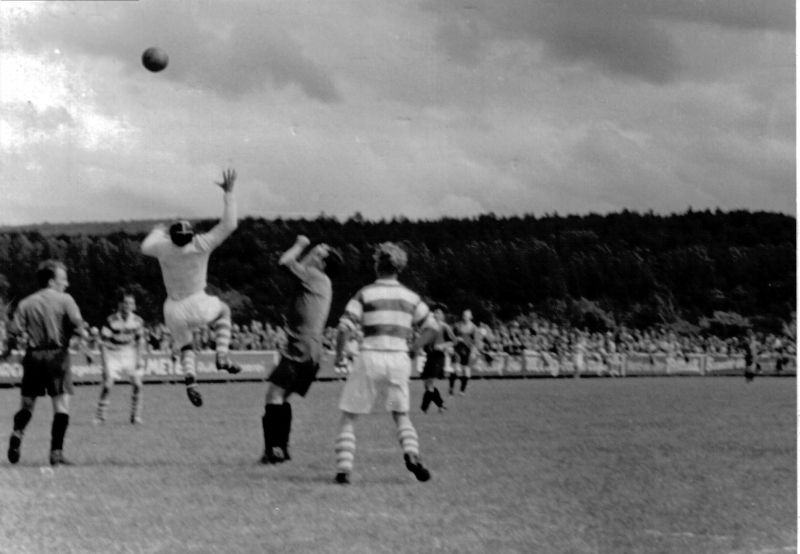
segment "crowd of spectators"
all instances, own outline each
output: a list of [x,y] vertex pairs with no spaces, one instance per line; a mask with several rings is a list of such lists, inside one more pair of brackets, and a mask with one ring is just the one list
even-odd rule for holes
[[[680,334],[667,328],[643,330],[622,328],[612,332],[591,332],[561,326],[543,321],[522,324],[518,321],[491,327],[483,322],[479,326],[482,338],[480,348],[485,357],[504,353],[514,355],[526,350],[546,353],[554,357],[570,356],[579,347],[589,356],[604,357],[615,354],[637,353],[650,354],[665,354],[677,357],[687,357],[694,354],[735,355],[744,353],[744,337],[722,338],[706,334]],[[233,325],[230,347],[232,351],[265,350],[282,350],[288,338],[282,327],[256,321],[249,324]],[[792,357],[796,356],[796,344],[791,337],[781,334],[754,333],[753,337],[759,354]],[[150,352],[172,352],[172,340],[168,330],[163,323],[147,328],[147,347]],[[214,332],[207,327],[195,331],[194,338],[196,350],[214,350]],[[86,347],[90,350],[98,349],[100,340],[99,329],[92,327]],[[334,349],[336,332],[335,328],[327,328],[324,337],[325,347],[330,350]],[[5,325],[0,322],[0,342],[5,342]]]

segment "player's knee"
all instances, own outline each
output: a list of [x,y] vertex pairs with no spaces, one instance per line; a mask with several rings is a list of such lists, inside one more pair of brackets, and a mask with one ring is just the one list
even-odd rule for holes
[[266,404],[282,404],[285,399],[285,393],[284,389],[273,384],[271,384],[268,389],[266,395]]
[[68,397],[65,395],[60,395],[62,396],[53,397],[53,405],[55,413],[68,413],[69,405]]

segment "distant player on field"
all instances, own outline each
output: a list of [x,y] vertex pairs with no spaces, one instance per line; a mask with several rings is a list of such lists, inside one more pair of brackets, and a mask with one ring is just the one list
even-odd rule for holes
[[[39,290],[21,301],[15,313],[9,332],[10,343],[16,343],[19,337],[27,336],[25,343],[17,345],[26,351],[22,361],[23,373],[21,386],[22,406],[13,419],[13,432],[10,438],[7,456],[12,465],[19,461],[21,445],[25,429],[31,419],[37,397],[47,395],[51,397],[54,411],[51,433],[50,465],[72,465],[64,457],[62,452],[64,439],[69,422],[69,401],[73,388],[70,364],[69,343],[74,333],[86,339],[86,325],[72,296],[64,292],[68,286],[67,270],[63,263],[48,259],[37,267],[36,276]],[[92,358],[87,354],[90,364]],[[9,353],[4,351],[3,358]]]
[[435,404],[441,413],[446,409],[442,397],[435,385],[436,380],[444,378],[446,359],[448,353],[452,348],[455,340],[455,336],[451,328],[445,321],[444,313],[442,307],[436,306],[433,311],[435,323],[435,338],[424,347],[426,358],[421,375],[424,382],[425,391],[423,397],[421,408],[422,412],[426,413],[431,403]]
[[124,375],[131,379],[132,387],[130,420],[131,424],[142,424],[142,394],[146,344],[144,321],[135,312],[136,302],[133,294],[124,292],[120,296],[119,309],[108,317],[100,332],[102,340],[101,345],[103,376],[103,384],[100,394],[95,419],[97,425],[105,422],[110,401],[109,397],[115,381]]
[[449,377],[449,394],[453,396],[456,378],[460,375],[460,395],[465,395],[472,368],[476,360],[481,338],[480,328],[474,324],[471,310],[464,310],[461,320],[454,325],[453,329],[455,336],[455,344],[454,348],[455,354],[452,365],[454,370]]
[[297,259],[311,241],[304,236],[298,236],[294,245],[282,255],[278,264],[292,273],[296,283],[296,289],[292,296],[291,307],[286,319],[287,347],[278,365],[270,375],[262,424],[265,448],[261,464],[280,463],[291,459],[288,448],[292,417],[291,404],[285,400],[294,392],[304,398],[315,378],[323,352],[323,335],[332,299],[332,288],[329,276],[338,272],[342,262],[341,253],[325,244],[318,244],[301,260]]
[[756,360],[759,353],[758,346],[758,342],[755,334],[751,329],[742,342],[742,346],[745,356],[745,371],[744,373],[746,382],[752,382],[756,374],[760,372],[760,365]]
[[[339,405],[342,412],[340,431],[336,443],[337,484],[349,484],[354,461],[355,441],[354,424],[359,414],[368,414],[372,410],[379,388],[387,390],[386,409],[391,412],[396,425],[398,439],[403,450],[406,467],[420,481],[430,480],[430,473],[423,465],[419,457],[418,435],[408,416],[410,404],[409,391],[409,379],[411,372],[411,362],[408,343],[414,326],[433,327],[433,317],[428,307],[419,296],[397,281],[397,277],[407,264],[407,253],[396,244],[387,242],[377,246],[375,257],[376,281],[360,290],[348,303],[340,320],[336,346],[336,365],[345,364],[345,345],[350,334],[360,326],[364,334],[360,355],[356,360],[344,386]],[[430,337],[430,333],[423,332],[410,347],[415,354]]]
[[158,226],[147,236],[142,245],[142,252],[159,260],[168,297],[164,305],[164,319],[172,337],[174,350],[179,350],[188,396],[194,406],[202,406],[202,398],[196,386],[196,371],[192,329],[211,323],[215,333],[217,369],[234,374],[241,372],[241,366],[229,359],[228,354],[231,335],[231,309],[217,297],[205,293],[209,255],[238,227],[236,202],[233,192],[236,175],[234,170],[228,169],[223,174],[223,182],[217,183],[224,191],[224,210],[222,220],[207,233],[196,235],[189,221],[183,220],[176,221],[168,230],[162,225]]

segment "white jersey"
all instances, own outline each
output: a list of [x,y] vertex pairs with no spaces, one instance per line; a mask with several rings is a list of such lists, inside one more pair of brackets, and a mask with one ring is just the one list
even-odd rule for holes
[[237,228],[237,210],[235,198],[232,193],[224,193],[225,208],[222,219],[210,232],[193,236],[193,241],[182,247],[175,246],[168,233],[161,227],[154,229],[146,238],[142,244],[142,251],[145,255],[156,257],[159,261],[168,296],[171,300],[178,301],[205,290],[207,282],[207,270],[210,254],[217,247]]

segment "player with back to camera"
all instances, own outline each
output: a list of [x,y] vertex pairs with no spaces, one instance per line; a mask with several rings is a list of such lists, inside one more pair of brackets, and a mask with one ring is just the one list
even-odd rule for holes
[[279,363],[270,376],[262,425],[265,447],[261,462],[265,464],[285,462],[291,458],[288,448],[292,417],[292,408],[287,399],[293,392],[304,398],[319,370],[323,349],[323,335],[332,299],[332,286],[329,276],[337,274],[342,264],[342,255],[324,243],[313,247],[301,260],[297,259],[311,242],[303,235],[297,237],[295,244],[280,257],[279,265],[287,270],[294,278],[295,290],[291,298],[291,306],[287,315],[285,328],[288,336],[288,343]]
[[435,404],[441,413],[446,409],[441,395],[435,385],[436,380],[444,378],[446,358],[454,343],[455,336],[450,326],[446,323],[443,309],[439,304],[433,307],[435,338],[425,346],[426,359],[421,374],[425,390],[421,406],[422,413],[426,413],[431,403]]
[[481,338],[480,329],[474,324],[471,310],[467,309],[463,311],[461,320],[454,325],[453,330],[455,337],[453,371],[449,376],[449,394],[453,396],[456,379],[460,376],[460,395],[465,395],[468,383],[471,377],[471,371],[476,359]]
[[228,357],[231,334],[231,309],[217,297],[206,294],[207,267],[210,255],[238,226],[236,200],[233,194],[236,172],[230,168],[223,172],[223,182],[217,183],[223,190],[224,210],[222,220],[207,233],[195,234],[190,221],[178,220],[168,229],[162,225],[156,226],[145,239],[141,247],[144,254],[158,259],[168,297],[163,308],[165,323],[172,336],[174,348],[180,352],[180,362],[184,373],[188,396],[192,404],[198,407],[202,406],[202,397],[197,389],[196,378],[196,355],[193,344],[193,328],[210,324],[214,328],[216,347],[216,368],[234,374],[241,372],[241,366]]
[[131,380],[132,388],[130,422],[136,425],[143,423],[141,415],[146,342],[144,321],[135,313],[136,301],[133,293],[123,292],[119,296],[118,309],[108,317],[100,332],[103,376],[103,383],[100,394],[94,424],[101,424],[105,422],[110,400],[111,389],[116,381],[124,374]]
[[408,343],[415,325],[424,330],[412,343],[411,349],[414,354],[432,338],[433,317],[428,307],[419,296],[398,281],[398,275],[406,267],[407,253],[395,243],[385,242],[376,247],[375,258],[376,281],[364,287],[350,299],[339,322],[336,344],[336,365],[345,365],[345,346],[350,334],[361,326],[364,335],[360,355],[355,361],[342,391],[339,407],[342,412],[339,434],[335,444],[337,473],[334,482],[345,485],[350,483],[353,466],[356,442],[354,426],[359,414],[370,414],[380,388],[387,391],[386,408],[392,414],[396,427],[398,440],[403,451],[406,467],[420,481],[430,480],[430,473],[420,461],[418,435],[408,415],[410,405],[409,382],[412,367]]
[[[70,340],[75,333],[83,339],[87,338],[86,325],[72,296],[65,292],[69,284],[66,269],[63,263],[53,260],[47,260],[38,265],[35,278],[40,289],[21,301],[15,313],[9,330],[9,351],[18,338],[25,335],[28,343],[17,345],[25,350],[21,388],[22,406],[13,419],[13,432],[10,438],[7,456],[12,465],[19,461],[21,445],[25,429],[32,417],[37,397],[48,395],[52,398],[54,413],[51,432],[50,464],[54,466],[72,464],[64,458],[62,450],[65,435],[69,422],[69,400],[73,392],[69,348]],[[87,353],[87,360],[92,363],[91,356]],[[3,357],[7,357],[8,351],[3,353]]]

